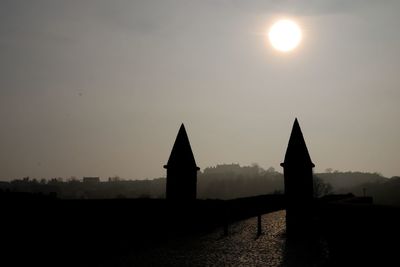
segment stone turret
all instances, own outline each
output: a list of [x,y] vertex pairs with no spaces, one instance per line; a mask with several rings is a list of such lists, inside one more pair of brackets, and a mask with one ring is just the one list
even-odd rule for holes
[[180,128],[171,152],[168,162],[164,167],[167,171],[166,194],[166,198],[172,200],[192,200],[196,199],[197,183],[197,172],[199,169],[196,164],[195,159],[190,144],[184,125],[182,124]]
[[312,214],[313,196],[313,167],[316,167],[311,160],[304,138],[297,119],[295,119],[286,152],[284,162],[280,164],[284,170],[284,179],[286,203],[286,218],[287,234],[306,233],[306,229],[310,226]]

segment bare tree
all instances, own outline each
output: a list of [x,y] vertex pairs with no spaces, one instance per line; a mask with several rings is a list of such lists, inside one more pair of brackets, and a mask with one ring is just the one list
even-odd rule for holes
[[325,195],[331,194],[333,192],[333,188],[331,184],[324,182],[320,177],[316,176],[314,176],[313,179],[313,194],[316,199]]

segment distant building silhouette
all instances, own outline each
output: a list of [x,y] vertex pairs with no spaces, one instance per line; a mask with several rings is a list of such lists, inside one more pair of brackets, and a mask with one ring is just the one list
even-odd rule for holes
[[284,161],[281,165],[284,169],[284,179],[286,203],[286,218],[287,232],[288,234],[304,232],[309,225],[312,211],[313,191],[313,167],[316,167],[311,160],[306,144],[297,119],[297,117],[294,122],[286,153]]
[[100,182],[100,178],[98,177],[83,177],[83,183],[90,184],[95,184]]
[[167,168],[166,197],[167,199],[176,200],[191,200],[196,199],[197,181],[197,172],[199,169],[196,164],[195,159],[190,144],[184,125],[182,124],[180,128],[171,152],[167,165],[163,165],[166,170]]
[[260,169],[258,165],[248,166],[241,166],[238,164],[233,163],[231,164],[219,164],[214,167],[208,167],[203,170],[203,174],[228,174],[232,176],[236,175],[249,176],[256,176],[260,173]]

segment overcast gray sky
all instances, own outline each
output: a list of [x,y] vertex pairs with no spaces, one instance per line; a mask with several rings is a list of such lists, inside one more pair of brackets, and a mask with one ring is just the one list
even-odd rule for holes
[[[185,123],[197,163],[202,168],[220,163],[260,164],[263,168],[272,166],[281,171],[279,164],[283,159],[294,118],[298,118],[317,172],[330,168],[341,170],[377,171],[387,176],[400,175],[400,124],[400,49],[400,1],[329,1],[325,0],[311,1],[169,0],[118,1],[60,0],[11,1],[0,0],[0,179],[20,178],[24,176],[41,177],[100,176],[104,178],[115,175],[131,179],[160,177],[166,173],[162,166],[166,163],[180,124]],[[285,55],[275,51],[267,43],[265,33],[272,22],[281,17],[290,17],[298,22],[303,31],[304,39],[299,48]]]

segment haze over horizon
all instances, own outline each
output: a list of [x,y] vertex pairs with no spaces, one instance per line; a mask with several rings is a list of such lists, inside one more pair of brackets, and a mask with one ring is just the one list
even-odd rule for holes
[[[244,1],[232,0],[210,1],[181,0],[127,1],[86,0],[76,1],[59,0],[13,1],[2,0],[0,4],[0,120],[0,181],[28,176],[36,178],[98,176],[103,178],[116,175],[132,179],[165,177],[163,166],[167,161],[180,124],[185,124],[197,164],[201,169],[221,163],[259,164],[263,168],[273,167],[280,172],[293,121],[297,116],[317,173],[329,168],[345,171],[379,172],[388,177],[400,175],[400,127],[398,120],[400,113],[400,75],[400,32],[399,1],[347,1],[341,0],[301,1]],[[299,47],[286,55],[273,50],[267,42],[266,31],[275,20],[287,16],[299,24],[303,32],[303,40]]]

